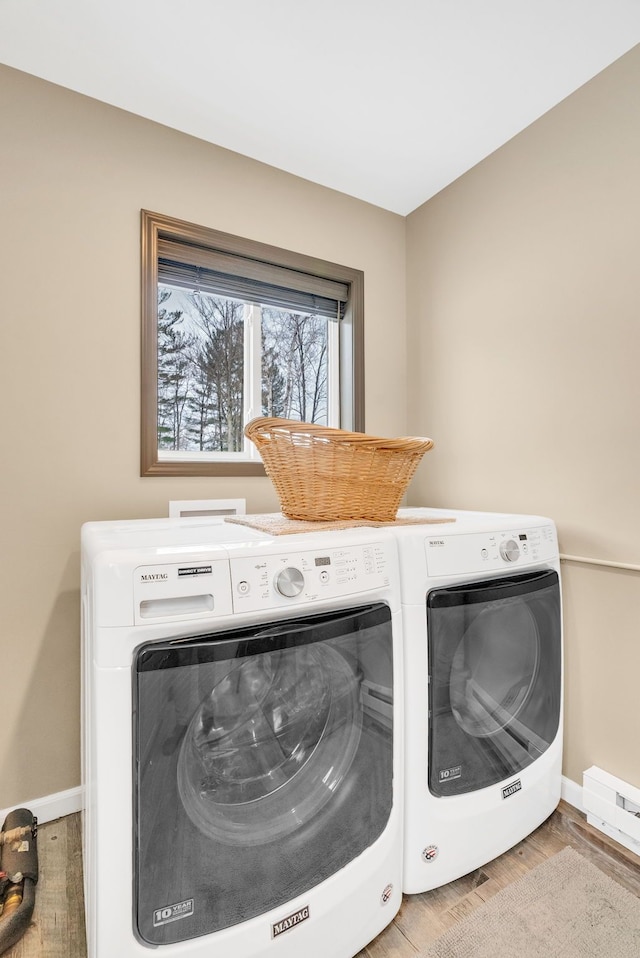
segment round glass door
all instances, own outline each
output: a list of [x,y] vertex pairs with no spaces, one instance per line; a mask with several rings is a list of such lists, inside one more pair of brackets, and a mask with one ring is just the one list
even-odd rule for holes
[[358,678],[342,653],[326,644],[279,650],[234,661],[198,707],[184,737],[178,763],[178,788],[185,810],[195,825],[209,836],[231,845],[253,845],[266,843],[294,831],[307,820],[314,817],[335,792],[351,766],[361,735],[361,715]]
[[430,792],[439,797],[466,793],[504,780],[528,766],[546,751],[558,732],[560,723],[562,666],[559,576],[552,569],[432,590],[427,597],[428,664],[429,672],[428,704],[428,779]]
[[450,675],[449,690],[452,711],[460,727],[468,734],[476,737],[489,736],[506,727],[520,712],[532,691],[537,676],[540,654],[540,639],[535,619],[525,602],[496,602],[483,608],[465,632],[453,656]]

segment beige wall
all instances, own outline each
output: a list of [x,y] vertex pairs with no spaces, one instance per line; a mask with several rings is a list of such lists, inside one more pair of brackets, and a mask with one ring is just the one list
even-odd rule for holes
[[[640,83],[640,52],[635,50],[406,219],[0,66],[0,111],[3,121],[0,167],[4,426],[2,463],[1,638],[3,733],[0,749],[0,809],[79,784],[79,527],[87,519],[166,515],[168,499],[245,495],[251,511],[273,509],[277,504],[268,480],[139,478],[139,209],[145,208],[360,268],[366,272],[366,428],[384,434],[423,433],[437,440],[409,490],[411,503],[549,514],[557,520],[563,552],[638,563],[640,559],[640,449],[638,435],[640,340],[638,262],[640,127],[636,92]],[[567,667],[566,774],[576,781],[592,762],[640,786],[636,692],[640,670],[640,577],[566,563],[563,567]],[[406,262],[408,301],[403,303]]]
[[[406,429],[405,222],[403,218],[12,70],[0,66],[0,113],[2,120],[0,164],[3,424],[1,486],[1,655],[3,732],[0,743],[0,809],[79,785],[79,529],[85,520],[168,515],[168,499],[244,496],[251,511],[274,510],[278,505],[269,480],[139,478],[139,217],[143,208],[365,270],[366,316],[366,428],[390,435]],[[395,335],[386,336],[391,317]]]
[[[426,456],[410,494],[412,503],[550,515],[557,521],[562,553],[640,564],[640,314],[640,109],[640,48],[634,50],[407,218],[410,431],[432,436],[438,445]],[[581,784],[583,770],[594,763],[640,787],[638,680],[640,673],[640,575],[563,563],[567,679],[565,774]]]

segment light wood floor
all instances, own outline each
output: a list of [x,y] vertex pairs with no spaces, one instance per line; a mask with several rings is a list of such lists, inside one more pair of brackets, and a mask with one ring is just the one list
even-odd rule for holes
[[[419,895],[406,896],[398,914],[389,927],[360,953],[356,958],[412,958],[454,923],[464,917],[497,892],[552,855],[569,845],[640,898],[640,859],[587,824],[583,816],[570,806],[561,801],[559,808],[540,828],[510,851],[467,876],[439,889]],[[40,871],[33,921],[23,938],[9,951],[4,953],[4,958],[86,958],[83,912],[80,819],[78,814],[41,826],[38,838],[38,848]]]

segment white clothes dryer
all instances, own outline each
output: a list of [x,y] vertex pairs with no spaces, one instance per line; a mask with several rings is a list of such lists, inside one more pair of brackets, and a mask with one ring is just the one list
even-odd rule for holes
[[88,958],[147,958],[153,951],[166,958],[232,955],[236,958],[326,958],[351,958],[390,922],[400,906],[403,799],[402,753],[403,697],[402,633],[396,545],[390,530],[366,529],[271,537],[242,526],[203,519],[88,523],[82,528],[84,857]]
[[[403,890],[410,895],[438,887],[474,870],[511,848],[538,827],[557,808],[561,787],[563,696],[563,659],[559,552],[554,522],[544,517],[428,509],[404,509],[398,516],[425,520],[424,525],[399,525],[394,529],[399,549],[405,653],[405,820]],[[429,524],[426,520],[448,519],[454,521]]]

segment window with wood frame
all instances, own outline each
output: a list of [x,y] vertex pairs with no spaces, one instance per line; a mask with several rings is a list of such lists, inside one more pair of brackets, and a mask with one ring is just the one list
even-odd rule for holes
[[142,210],[142,336],[141,475],[259,475],[265,472],[254,446],[244,438],[244,425],[255,416],[275,416],[363,431],[363,275],[362,271]]

